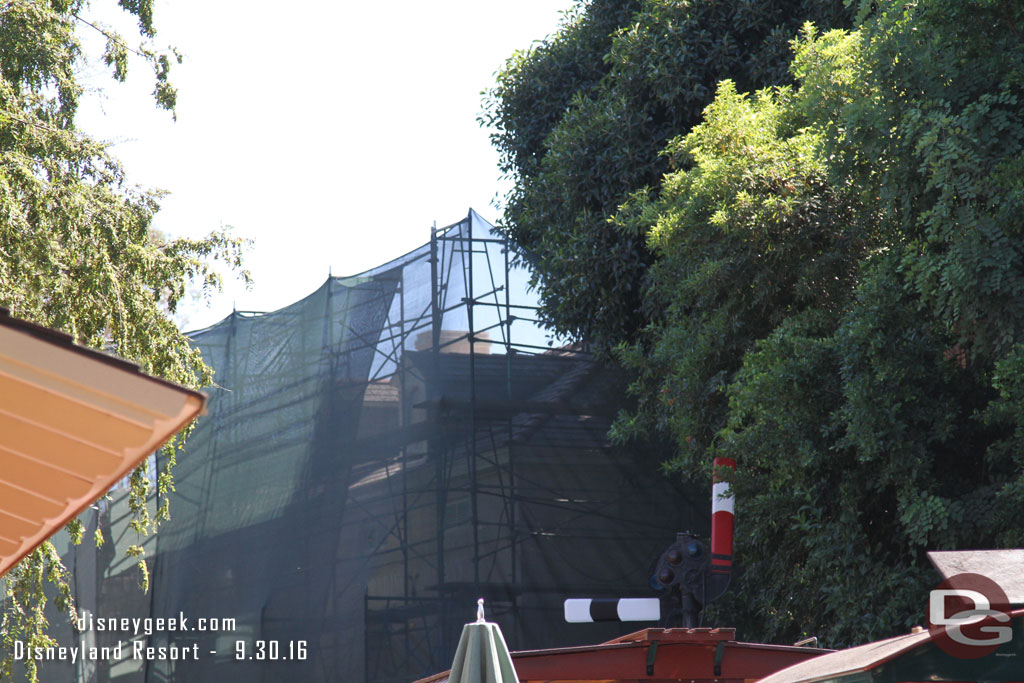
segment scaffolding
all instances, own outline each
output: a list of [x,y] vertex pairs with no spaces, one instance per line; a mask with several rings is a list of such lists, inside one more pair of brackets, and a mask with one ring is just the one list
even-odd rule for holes
[[[272,313],[237,312],[192,337],[216,372],[209,409],[178,462],[171,520],[147,543],[153,571],[152,594],[145,601],[132,596],[132,568],[115,552],[68,550],[94,614],[236,619],[232,631],[150,633],[145,642],[156,647],[198,645],[198,661],[95,662],[76,666],[74,681],[298,680],[388,683],[414,679],[449,667],[461,626],[474,618],[477,597],[485,598],[489,618],[500,623],[513,650],[587,643],[620,635],[617,626],[561,624],[561,601],[568,597],[646,597],[652,563],[678,530],[707,528],[706,496],[694,495],[660,474],[667,451],[656,443],[614,447],[605,436],[615,414],[623,407],[624,379],[579,346],[560,346],[545,337],[524,270],[513,267],[512,245],[472,210],[462,221],[431,231],[428,245],[353,278],[332,277],[303,300]],[[88,512],[86,522],[123,545],[133,540],[122,530],[124,501]],[[126,642],[124,634],[91,634],[98,645]],[[277,658],[254,658],[262,644],[276,643]]]

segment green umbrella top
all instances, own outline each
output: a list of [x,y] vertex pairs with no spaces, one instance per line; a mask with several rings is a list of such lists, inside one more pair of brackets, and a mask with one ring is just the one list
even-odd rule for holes
[[519,683],[508,649],[499,626],[495,623],[485,621],[483,604],[484,600],[479,598],[476,622],[465,624],[456,652],[448,679],[449,683]]

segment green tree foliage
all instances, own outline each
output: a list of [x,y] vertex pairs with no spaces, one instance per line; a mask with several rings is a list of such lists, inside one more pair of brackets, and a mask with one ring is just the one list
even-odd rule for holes
[[[154,95],[158,106],[174,111],[175,93],[167,77],[176,53],[155,51],[152,0],[121,0],[120,7],[137,17],[142,43],[132,48],[122,37],[85,15],[89,8],[84,0],[10,0],[0,3],[0,304],[19,317],[64,330],[84,344],[109,351],[140,364],[145,371],[195,388],[211,382],[211,372],[170,319],[190,280],[196,279],[206,291],[219,286],[219,277],[211,262],[219,259],[238,269],[242,242],[222,232],[200,239],[163,240],[150,226],[161,194],[129,185],[121,167],[105,148],[75,127],[75,113],[82,90],[75,73],[85,60],[78,35],[83,31],[100,31],[107,42],[105,52],[99,56],[111,69],[114,78],[125,79],[131,53],[152,66],[155,77]],[[4,611],[0,625],[5,658],[0,661],[0,679],[12,677],[11,646],[15,639],[36,647],[47,645],[44,585],[54,583],[58,606],[65,611],[72,606],[64,569],[49,542],[32,553],[5,577]],[[144,503],[150,482],[141,470],[131,477],[135,529],[146,534],[169,512],[164,506],[152,520]],[[172,487],[171,470],[178,441],[170,443],[156,484],[164,494]],[[36,680],[34,664],[25,663],[29,679]],[[72,524],[72,536],[80,538],[81,528]]]
[[664,151],[681,169],[664,176],[659,193],[638,193],[620,207],[613,224],[619,230],[645,236],[656,258],[642,295],[651,321],[637,339],[619,346],[622,359],[637,372],[638,412],[619,419],[615,432],[622,438],[646,429],[665,429],[675,436],[679,454],[673,465],[691,478],[707,471],[713,454],[737,459],[737,553],[744,570],[733,593],[718,609],[719,618],[744,625],[748,637],[786,641],[811,633],[838,647],[904,631],[922,620],[928,592],[937,578],[925,559],[926,550],[1020,546],[1024,532],[1018,513],[1024,491],[1024,435],[1021,228],[1023,116],[1016,102],[1022,79],[1024,8],[1012,1],[921,0],[915,4],[864,3],[858,30],[820,33],[808,27],[794,43],[797,87],[740,95],[733,83],[723,83],[700,124]]
[[495,128],[492,138],[502,155],[502,169],[516,182],[506,201],[503,225],[532,262],[546,320],[553,329],[604,348],[633,335],[645,322],[642,294],[646,269],[654,260],[642,233],[620,228],[608,220],[630,193],[655,184],[669,168],[669,158],[659,154],[669,140],[696,125],[719,80],[731,78],[741,91],[788,81],[788,41],[806,19],[827,27],[848,25],[848,13],[841,0],[787,0],[629,1],[595,0],[579,5],[558,34],[511,58],[488,96],[484,121]]
[[[655,320],[624,353],[627,365],[639,371],[640,398],[646,403],[635,420],[620,420],[617,426],[619,437],[654,426],[671,428],[685,453],[702,454],[722,424],[727,405],[725,387],[740,365],[751,340],[763,338],[786,319],[810,308],[835,317],[846,302],[858,259],[874,241],[872,214],[861,210],[859,195],[851,187],[830,185],[821,155],[821,135],[794,108],[791,90],[762,91],[752,98],[738,94],[732,81],[724,81],[714,102],[706,110],[706,120],[684,138],[673,141],[666,151],[688,168],[665,176],[657,199],[640,194],[622,207],[614,222],[624,230],[648,235],[650,247],[658,258],[650,271],[645,303]],[[655,425],[641,423],[644,418],[659,420]]]

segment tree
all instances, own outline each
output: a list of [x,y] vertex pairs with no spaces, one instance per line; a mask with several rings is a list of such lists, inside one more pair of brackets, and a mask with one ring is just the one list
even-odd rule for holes
[[[211,261],[221,260],[239,269],[243,242],[221,231],[202,239],[163,240],[150,227],[162,193],[129,186],[123,169],[104,147],[74,125],[81,88],[75,73],[84,61],[78,31],[101,31],[107,42],[101,58],[119,81],[125,79],[131,54],[150,64],[154,71],[156,104],[173,112],[176,95],[168,74],[177,53],[154,49],[153,0],[119,0],[120,7],[138,19],[141,42],[137,47],[87,15],[87,0],[9,0],[0,5],[0,304],[17,316],[71,333],[80,343],[107,350],[140,364],[145,371],[194,388],[210,383],[211,371],[170,319],[190,280],[197,279],[205,291],[221,283]],[[72,607],[65,571],[53,546],[47,543],[32,553],[5,577],[4,613],[0,628],[7,655],[0,663],[0,679],[12,677],[11,643],[21,639],[31,646],[47,645],[44,584],[56,584],[56,600],[63,611]],[[131,501],[136,531],[148,534],[168,513],[166,503],[151,520],[145,504],[149,483],[141,469],[131,477]],[[166,446],[165,468],[158,475],[157,486],[163,494],[170,489],[177,440]],[[34,662],[25,662],[29,680],[36,680]],[[80,541],[81,527],[73,523],[69,531]],[[134,547],[142,569],[146,570],[140,547]]]
[[848,302],[860,259],[877,244],[875,217],[865,209],[854,187],[829,183],[827,163],[822,159],[822,135],[800,112],[792,88],[764,90],[751,97],[738,93],[733,82],[724,80],[714,101],[705,109],[705,121],[665,149],[684,169],[666,175],[656,198],[640,192],[620,208],[613,221],[618,228],[646,235],[656,262],[650,267],[644,302],[653,319],[634,342],[619,344],[619,356],[637,377],[632,389],[641,402],[638,412],[618,420],[613,435],[621,441],[639,433],[666,429],[678,438],[677,465],[701,471],[705,453],[724,424],[729,408],[725,390],[751,346],[790,319],[836,319]]
[[702,109],[711,101],[717,81],[730,78],[743,90],[788,82],[788,41],[808,18],[826,27],[849,25],[849,16],[842,0],[749,2],[734,0],[699,2],[620,2],[596,0],[581,4],[555,36],[511,58],[487,98],[484,121],[495,128],[492,139],[502,155],[501,169],[514,180],[501,225],[514,239],[534,268],[533,284],[539,288],[543,319],[556,331],[607,349],[623,339],[632,339],[652,312],[642,304],[644,279],[656,256],[648,250],[644,235],[608,221],[631,192],[656,184],[669,167],[669,158],[659,154],[669,140],[698,124]]
[[637,373],[638,412],[618,421],[619,438],[649,428],[669,430],[679,446],[673,466],[688,478],[706,476],[713,455],[737,459],[737,554],[745,570],[717,613],[758,638],[786,641],[811,633],[836,647],[899,633],[922,621],[928,590],[937,580],[924,555],[927,550],[1019,546],[1024,528],[1017,516],[1024,489],[1021,387],[1022,243],[1019,216],[1024,121],[1016,102],[1024,72],[1019,32],[1024,12],[1016,3],[932,1],[862,7],[858,30],[819,33],[811,26],[794,42],[797,88],[743,96],[725,82],[697,128],[665,151],[685,168],[665,176],[656,195],[638,194],[620,208],[614,224],[646,236],[656,258],[644,294],[644,304],[660,312],[635,341],[619,346],[623,358]]
[[[668,467],[690,481],[706,483],[715,454],[738,460],[737,589],[716,607],[718,618],[742,626],[749,638],[788,641],[811,633],[838,647],[900,632],[921,621],[928,591],[936,579],[925,558],[926,550],[1018,546],[1023,542],[1024,446],[1024,235],[1019,218],[1024,198],[1024,120],[1018,101],[1024,74],[1024,7],[1008,0],[888,0],[843,8],[828,3],[642,2],[625,24],[605,3],[584,6],[557,36],[510,61],[490,96],[490,118],[505,170],[515,181],[503,224],[535,264],[546,320],[553,328],[615,351],[635,376],[636,411],[620,416],[612,435],[623,440],[651,430],[673,436],[678,453]],[[609,43],[579,39],[598,12],[617,27]],[[533,75],[558,72],[563,64],[571,76],[546,89]],[[587,72],[569,65],[608,49]],[[797,21],[815,20],[797,36]]]

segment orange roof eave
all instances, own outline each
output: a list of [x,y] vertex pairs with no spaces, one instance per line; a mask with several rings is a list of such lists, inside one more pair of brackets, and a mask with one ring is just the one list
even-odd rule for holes
[[[515,652],[511,653],[520,683],[612,683],[641,680],[656,682],[683,680],[696,681],[756,680],[792,665],[831,651],[812,648],[735,642],[735,629],[645,629],[602,644]],[[448,671],[420,680],[414,683],[448,683]]]
[[106,492],[113,485],[204,410],[205,395],[145,374],[135,365],[76,344],[67,335],[11,317],[5,309],[0,309],[0,576]]

